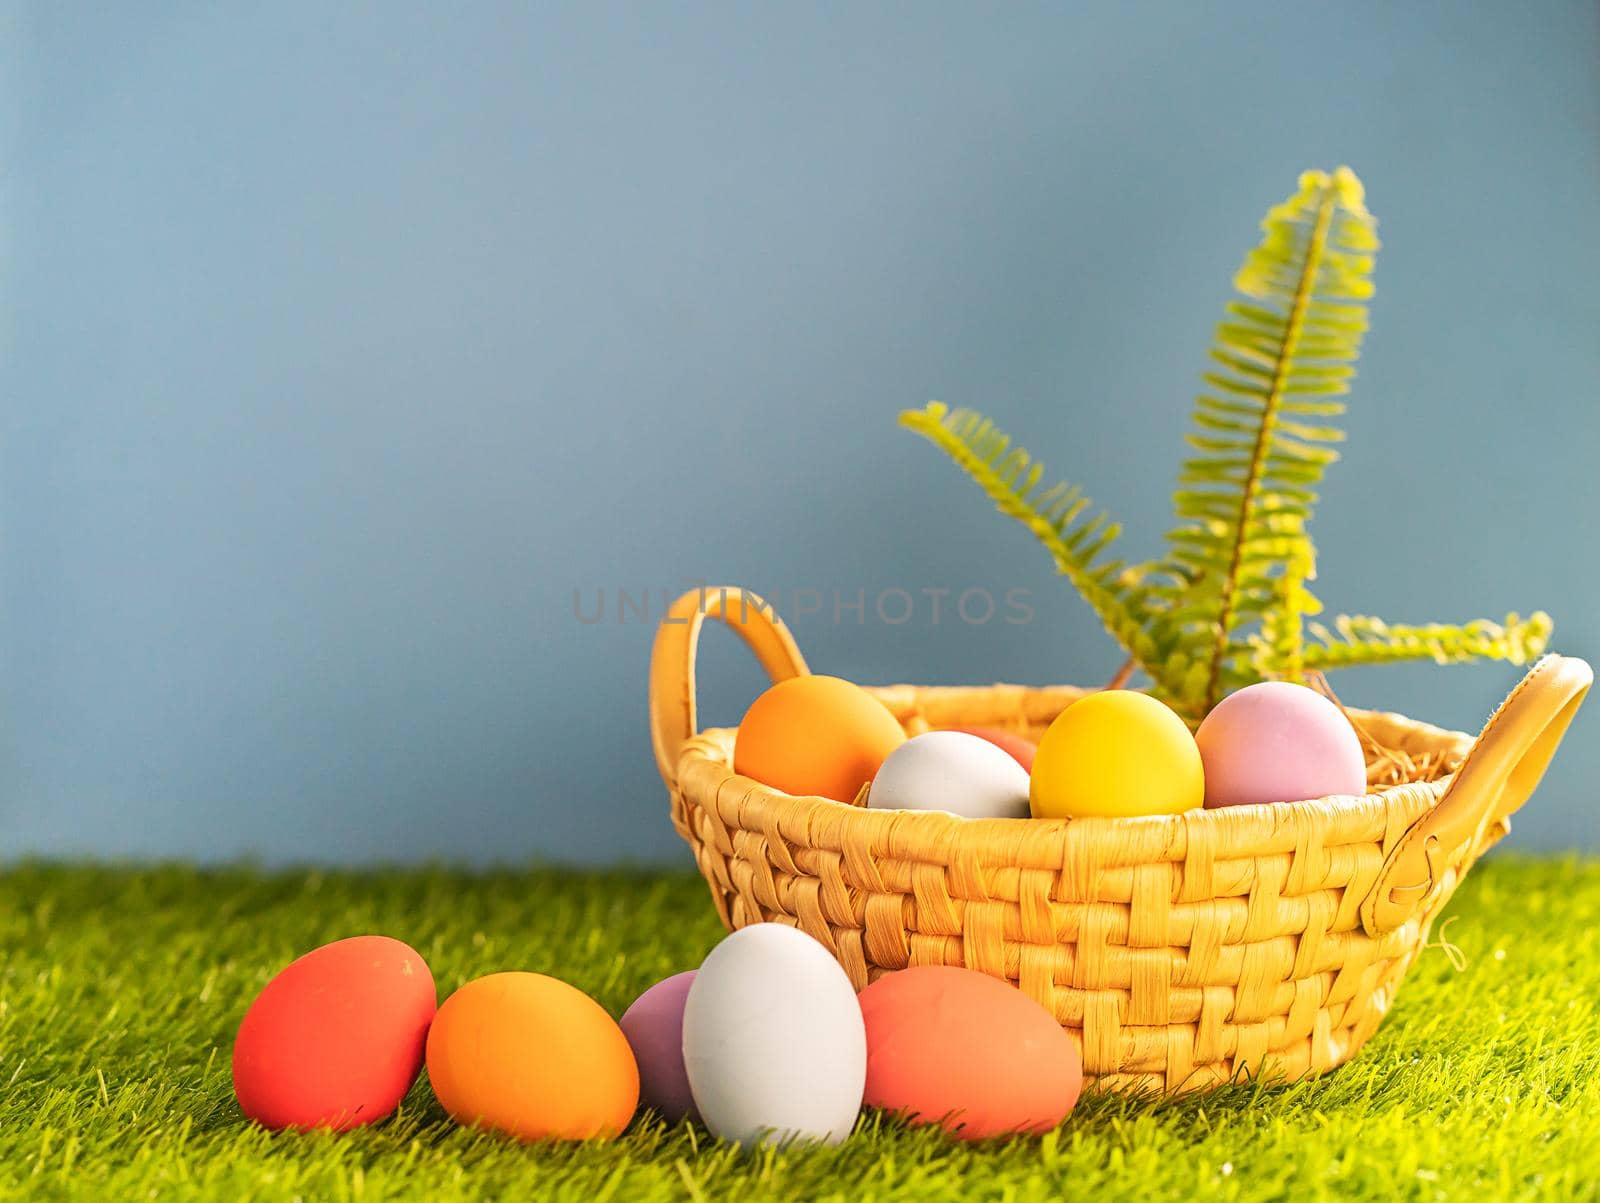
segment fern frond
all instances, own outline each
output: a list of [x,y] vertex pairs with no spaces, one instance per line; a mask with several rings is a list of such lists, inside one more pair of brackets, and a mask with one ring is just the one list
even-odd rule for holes
[[1366,616],[1341,616],[1328,627],[1310,620],[1323,609],[1308,584],[1316,578],[1316,552],[1308,530],[1325,468],[1337,460],[1342,431],[1330,420],[1341,416],[1365,332],[1377,239],[1358,178],[1343,166],[1333,173],[1307,172],[1294,195],[1268,212],[1259,244],[1246,256],[1208,356],[1213,363],[1197,401],[1174,505],[1178,521],[1159,560],[1131,565],[1101,558],[1121,530],[1074,485],[1040,486],[1043,468],[981,415],[936,404],[901,414],[901,423],[935,443],[979,484],[1000,509],[1030,529],[1150,682],[1150,690],[1195,725],[1229,691],[1268,678],[1293,678],[1354,665],[1421,659],[1449,662],[1490,657],[1522,663],[1542,654],[1552,630],[1548,614],[1464,623],[1395,625]]
[[1263,614],[1259,632],[1250,637],[1249,671],[1256,680],[1276,676],[1292,680],[1300,679],[1305,670],[1304,630],[1306,618],[1322,612],[1321,603],[1307,587],[1307,582],[1315,578],[1315,564],[1308,539],[1305,545],[1294,548],[1286,561],[1281,591],[1281,604]]
[[931,441],[968,474],[1005,514],[1021,522],[1050,553],[1058,569],[1077,588],[1109,632],[1145,671],[1151,671],[1157,653],[1145,628],[1150,617],[1144,603],[1146,566],[1127,567],[1120,561],[1102,561],[1100,557],[1122,531],[1104,510],[1092,511],[1090,501],[1078,486],[1061,483],[1041,488],[1043,465],[1017,447],[984,416],[965,409],[948,410],[942,403],[930,402],[925,409],[902,412],[899,423]]
[[1332,630],[1320,623],[1309,623],[1310,631],[1319,642],[1306,645],[1303,666],[1306,671],[1335,669],[1359,665],[1412,660],[1431,660],[1443,664],[1483,658],[1503,660],[1520,665],[1543,654],[1554,626],[1549,615],[1540,610],[1524,620],[1513,612],[1500,623],[1484,619],[1460,625],[1436,624],[1412,625],[1391,624],[1369,616],[1341,616],[1334,620]]
[[[1306,526],[1317,498],[1314,491],[1344,434],[1325,420],[1341,413],[1363,337],[1377,241],[1360,183],[1347,168],[1333,173],[1307,172],[1296,194],[1267,213],[1261,243],[1248,254],[1234,281],[1242,298],[1229,303],[1209,354],[1214,366],[1196,403],[1189,445],[1198,453],[1184,463],[1174,504],[1180,524],[1168,537],[1169,583],[1152,591],[1152,607],[1162,613],[1153,636],[1170,670],[1157,684],[1191,716],[1208,710],[1234,682],[1283,671],[1297,661],[1299,614],[1312,611],[1316,600],[1303,590],[1315,557]],[[1258,631],[1262,614],[1274,614],[1271,632]]]

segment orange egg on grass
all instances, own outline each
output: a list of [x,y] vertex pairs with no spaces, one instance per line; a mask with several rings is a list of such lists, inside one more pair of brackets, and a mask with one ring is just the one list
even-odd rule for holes
[[734,755],[734,771],[784,793],[800,796],[818,796],[851,804],[863,785],[872,779],[888,754],[905,741],[905,733],[888,708],[854,683],[832,676],[806,675],[779,682],[760,695],[747,711],[737,731]]
[[246,1011],[235,1041],[232,1066],[234,1089],[243,1114],[267,1127],[347,1129],[381,1120],[394,1112],[420,1072],[427,1033],[438,1003],[434,980],[424,959],[406,944],[382,935],[347,938],[318,948],[289,964],[269,982]]
[[632,1051],[620,1027],[598,1003],[568,983],[533,972],[500,972],[466,983],[440,1006],[427,1040],[427,1068],[433,1091],[445,1109],[458,1123],[492,1130],[524,1140],[575,1140],[613,1137],[624,1129],[634,1114],[639,1094],[639,1074]]

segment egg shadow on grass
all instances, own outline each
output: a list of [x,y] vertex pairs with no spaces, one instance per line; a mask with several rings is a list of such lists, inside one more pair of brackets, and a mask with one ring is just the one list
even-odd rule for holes
[[242,1113],[230,1083],[210,1092],[210,1107],[190,1112],[194,1121],[192,1129],[197,1135],[234,1138],[241,1132],[256,1131],[276,1150],[280,1148],[287,1153],[297,1152],[308,1142],[327,1140],[359,1140],[363,1147],[379,1154],[389,1148],[402,1149],[419,1140],[428,1145],[437,1144],[456,1130],[456,1125],[433,1096],[424,1076],[419,1078],[393,1113],[371,1123],[336,1131],[325,1128],[267,1129]]
[[1056,1126],[1041,1132],[1023,1132],[970,1139],[945,1131],[940,1121],[909,1121],[904,1114],[868,1108],[863,1112],[851,1140],[885,1138],[925,1140],[929,1146],[946,1148],[952,1154],[960,1151],[989,1152],[1035,1146],[1053,1134],[1075,1133],[1114,1137],[1130,1120],[1154,1118],[1174,1132],[1203,1131],[1221,1115],[1250,1113],[1259,1109],[1264,1098],[1281,1098],[1320,1080],[1309,1077],[1291,1080],[1280,1075],[1230,1082],[1207,1089],[1173,1095],[1150,1089],[1113,1091],[1088,1085],[1070,1113]]
[[1266,1072],[1254,1078],[1246,1076],[1219,1085],[1178,1094],[1167,1094],[1150,1088],[1115,1091],[1086,1085],[1083,1095],[1059,1129],[1109,1135],[1133,1119],[1154,1119],[1176,1134],[1209,1131],[1220,1117],[1258,1113],[1269,1100],[1279,1105],[1327,1080],[1328,1075],[1290,1078],[1282,1074]]
[[996,1151],[1036,1143],[1050,1132],[1072,1126],[1076,1110],[1056,1127],[1042,1131],[1015,1132],[975,1138],[963,1136],[944,1127],[949,1115],[931,1119],[910,1120],[905,1111],[890,1112],[878,1109],[867,1109],[863,1114],[852,1139],[875,1139],[882,1138],[925,1143],[931,1149],[942,1149],[952,1153],[964,1151]]

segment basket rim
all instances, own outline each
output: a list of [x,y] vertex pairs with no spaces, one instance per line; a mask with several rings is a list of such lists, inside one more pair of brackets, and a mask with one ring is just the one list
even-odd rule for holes
[[[1111,857],[1097,857],[1104,867],[1186,859],[1198,846],[1231,850],[1231,856],[1258,855],[1278,847],[1288,851],[1307,829],[1335,834],[1334,844],[1374,838],[1386,844],[1438,802],[1455,775],[1455,769],[1430,779],[1385,786],[1369,793],[1185,811],[1177,814],[1050,819],[1034,818],[970,818],[936,810],[877,810],[814,795],[789,795],[733,771],[732,750],[736,728],[706,728],[685,743],[679,756],[678,789],[697,798],[734,801],[740,815],[739,830],[759,830],[774,823],[800,845],[849,851],[841,829],[848,825],[852,842],[865,838],[875,851],[948,864],[958,860],[1023,868],[1059,868],[1068,845],[1113,851]],[[1351,715],[1401,729],[1417,740],[1447,749],[1458,761],[1472,745],[1474,737],[1395,713],[1349,707]],[[926,686],[946,699],[990,693],[996,686]],[[1034,695],[1085,692],[1069,686],[998,686]],[[867,689],[886,694],[922,691],[924,687],[894,686]]]

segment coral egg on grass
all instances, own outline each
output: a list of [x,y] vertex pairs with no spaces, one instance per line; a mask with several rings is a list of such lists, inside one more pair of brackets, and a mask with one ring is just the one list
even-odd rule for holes
[[832,676],[802,675],[775,684],[760,695],[745,714],[735,736],[734,771],[779,791],[798,796],[819,796],[850,804],[889,754],[907,738],[899,723],[882,703],[851,682]]
[[524,1140],[568,1140],[614,1137],[629,1124],[639,1099],[639,1075],[630,1045],[618,1025],[598,1003],[568,983],[535,972],[501,972],[467,982],[440,1006],[427,1041],[427,1066],[431,1084],[442,1106],[458,1123],[492,1130]]
[[291,963],[271,980],[246,1011],[234,1045],[231,1075],[242,1113],[269,1128],[350,1128],[378,1121],[393,1113],[415,1080],[423,1062],[424,1043],[438,1003],[433,977],[423,958],[405,943],[384,936],[368,935],[345,939],[317,948]]
[[1365,759],[1358,734],[1338,706],[1326,697],[1305,686],[1285,681],[1265,681],[1244,688],[1223,699],[1202,722],[1195,737],[1205,768],[1205,806],[1213,808],[1244,804],[1285,802],[1366,793]]
[[1082,1062],[1078,1048],[1049,1012],[1009,983],[959,967],[921,966],[882,975],[859,995],[869,1047],[864,1101],[918,1124],[937,1124],[960,1139],[977,1140],[1009,1134],[1044,1132],[1058,1125],[1075,1105],[1082,1088]]
[[1127,690],[1104,690],[1085,695],[1057,716],[1041,739],[1031,778],[1031,814],[1043,818],[1176,814],[1200,807],[1205,799],[1204,771],[1199,750],[1184,721],[1166,705],[1144,693]]

